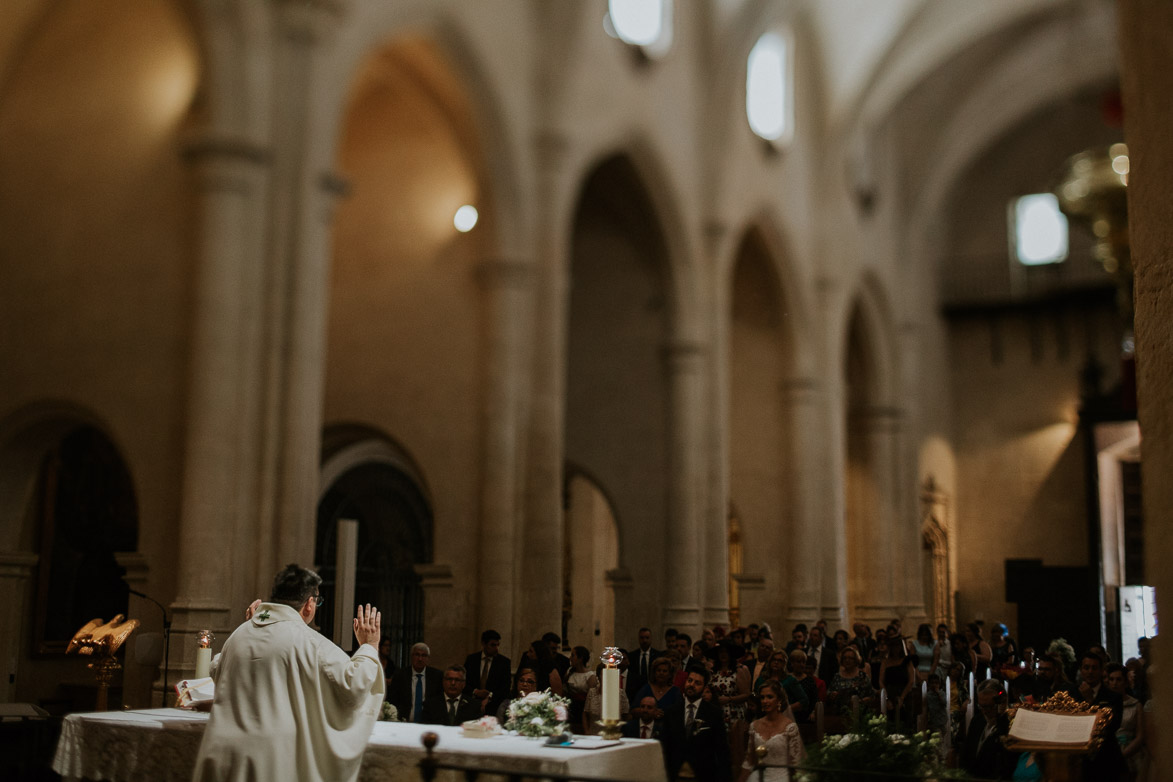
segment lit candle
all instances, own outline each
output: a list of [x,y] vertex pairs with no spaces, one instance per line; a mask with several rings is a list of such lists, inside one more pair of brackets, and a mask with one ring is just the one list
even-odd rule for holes
[[619,670],[614,667],[605,667],[602,672],[602,705],[601,716],[604,721],[619,720]]
[[624,655],[615,647],[606,647],[601,659],[603,663],[601,692],[602,698],[601,718],[602,722],[617,722],[620,716],[619,701],[619,665],[622,661]]
[[198,679],[202,678],[206,678],[210,676],[210,668],[212,656],[211,644],[214,638],[213,634],[210,631],[204,630],[197,633],[197,645],[195,661],[195,673],[194,678]]

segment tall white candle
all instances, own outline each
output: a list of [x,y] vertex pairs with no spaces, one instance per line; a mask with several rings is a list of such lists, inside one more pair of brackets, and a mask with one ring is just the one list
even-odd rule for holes
[[601,715],[603,721],[617,721],[619,717],[619,670],[614,667],[604,667],[602,673],[602,711]]
[[212,651],[210,647],[197,647],[196,651],[195,668],[195,678],[205,678],[210,676],[210,667],[212,656]]

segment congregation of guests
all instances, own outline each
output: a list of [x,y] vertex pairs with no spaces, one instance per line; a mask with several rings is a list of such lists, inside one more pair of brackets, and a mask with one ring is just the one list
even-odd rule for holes
[[[944,625],[921,624],[907,636],[898,618],[875,632],[864,622],[829,633],[825,622],[796,625],[785,642],[775,639],[768,625],[754,624],[744,628],[706,628],[695,642],[689,634],[668,629],[661,649],[654,648],[651,628],[642,627],[620,666],[620,709],[625,737],[660,740],[669,779],[674,779],[686,762],[696,779],[743,780],[760,763],[773,771],[766,779],[788,779],[785,769],[798,763],[821,732],[845,732],[866,715],[883,714],[898,733],[927,729],[943,735],[949,764],[980,778],[1023,779],[1042,778],[1041,757],[1010,752],[1000,740],[1009,730],[1006,709],[1012,703],[1039,703],[1062,691],[1076,700],[1113,708],[1108,741],[1088,760],[1084,778],[1118,781],[1146,780],[1144,757],[1149,750],[1148,641],[1143,638],[1141,657],[1123,664],[1110,661],[1101,646],[1078,655],[1060,638],[1042,652],[1020,648],[1001,623],[986,630],[981,622],[970,622],[959,633]],[[488,714],[507,723],[511,700],[547,690],[570,700],[570,729],[577,733],[594,734],[601,716],[602,666],[589,648],[576,645],[563,654],[562,638],[552,632],[528,645],[516,666],[500,652],[500,634],[488,629],[481,635],[481,649],[442,671],[429,665],[430,651],[425,643],[412,646],[409,666],[394,673],[386,694],[403,720],[453,725]]]

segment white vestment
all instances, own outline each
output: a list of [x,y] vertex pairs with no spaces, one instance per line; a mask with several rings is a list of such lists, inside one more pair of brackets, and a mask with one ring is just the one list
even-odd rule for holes
[[376,647],[365,643],[350,657],[326,637],[310,628],[296,610],[280,603],[262,603],[251,618],[231,633],[211,672],[216,682],[215,699],[196,762],[193,782],[266,782],[270,780],[319,780],[335,782],[354,781],[384,698],[384,678]]

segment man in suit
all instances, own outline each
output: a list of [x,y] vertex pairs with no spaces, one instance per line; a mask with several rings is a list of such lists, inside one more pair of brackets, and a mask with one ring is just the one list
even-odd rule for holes
[[543,635],[541,640],[546,644],[550,652],[551,657],[554,662],[554,666],[564,684],[567,680],[570,664],[569,658],[561,653],[561,639],[559,635],[553,632],[548,632]]
[[757,657],[750,670],[751,676],[751,683],[756,682],[759,677],[768,664],[770,658],[773,654],[774,650],[774,643],[771,638],[759,638],[757,653]]
[[652,634],[650,628],[642,627],[638,631],[638,646],[632,653],[628,659],[629,669],[626,689],[630,700],[647,681],[651,671],[652,662],[662,653],[652,648],[651,643]]
[[457,726],[466,721],[479,719],[482,715],[482,708],[480,702],[464,695],[466,680],[465,667],[457,665],[451,665],[443,672],[442,683],[442,691],[431,696],[424,702],[422,722],[426,724]]
[[413,645],[410,654],[410,665],[395,674],[388,689],[387,700],[395,706],[401,719],[417,723],[422,721],[423,706],[429,695],[441,692],[442,684],[442,674],[440,670],[429,665],[430,649],[427,644],[421,642]]
[[481,635],[482,651],[469,654],[464,665],[465,670],[469,672],[464,694],[480,704],[484,714],[495,715],[500,704],[509,694],[511,687],[511,664],[509,659],[499,653],[501,636],[495,629],[487,629]]
[[1009,719],[1006,714],[1007,696],[1001,682],[994,679],[986,679],[976,689],[977,710],[982,719],[975,715],[962,742],[960,766],[973,776],[988,779],[1010,779],[1014,772],[1018,754],[1008,751],[1001,739],[1009,733]]
[[1073,700],[1095,706],[1108,706],[1111,710],[1111,716],[1103,733],[1104,739],[1099,750],[1093,755],[1084,759],[1084,778],[1090,780],[1117,780],[1127,767],[1119,743],[1114,740],[1121,721],[1123,710],[1123,699],[1121,695],[1109,689],[1104,682],[1103,661],[1095,651],[1089,650],[1083,653],[1080,665],[1080,684],[1070,686],[1068,693]]
[[660,740],[662,735],[662,723],[655,719],[656,704],[654,696],[645,696],[636,707],[631,710],[632,718],[624,724],[622,731],[624,737],[633,738],[653,739]]
[[684,764],[688,763],[696,779],[702,782],[727,782],[730,778],[730,760],[723,711],[718,705],[701,697],[711,675],[703,665],[693,665],[688,671],[684,686],[684,697],[667,709],[663,718],[663,741],[669,779],[676,780]]

